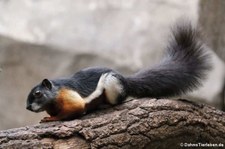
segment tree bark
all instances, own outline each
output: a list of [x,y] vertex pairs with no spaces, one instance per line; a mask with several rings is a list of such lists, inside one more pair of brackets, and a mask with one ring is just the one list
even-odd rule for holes
[[216,144],[225,147],[225,113],[209,106],[197,104],[190,102],[177,100],[159,99],[141,99],[139,100],[132,100],[117,106],[106,109],[102,109],[78,119],[72,121],[44,123],[31,126],[0,131],[0,148],[72,148],[84,149],[91,148],[110,148],[114,149],[119,148],[133,148],[137,149],[142,148],[179,148],[186,145],[201,143]]

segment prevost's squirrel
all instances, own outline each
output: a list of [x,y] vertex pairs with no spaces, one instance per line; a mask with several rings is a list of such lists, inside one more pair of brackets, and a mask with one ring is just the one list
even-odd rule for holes
[[210,68],[210,64],[208,60],[209,56],[203,44],[199,38],[199,34],[196,28],[195,28],[189,23],[183,23],[178,25],[172,29],[172,35],[166,50],[166,54],[161,63],[151,69],[143,70],[130,76],[124,76],[114,70],[107,68],[87,68],[77,72],[72,76],[67,78],[50,80],[46,79],[32,89],[28,96],[27,103],[27,109],[34,112],[46,111],[50,116],[40,120],[43,122],[74,119],[79,116],[81,116],[95,109],[103,103],[107,103],[111,105],[115,105],[120,103],[128,97],[143,98],[143,97],[158,98],[175,96],[183,94],[197,88],[201,83],[207,72]]

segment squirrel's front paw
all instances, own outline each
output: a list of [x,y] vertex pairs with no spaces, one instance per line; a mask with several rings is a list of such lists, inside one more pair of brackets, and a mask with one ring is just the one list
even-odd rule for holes
[[42,123],[55,121],[58,121],[59,119],[55,117],[45,117],[39,122]]

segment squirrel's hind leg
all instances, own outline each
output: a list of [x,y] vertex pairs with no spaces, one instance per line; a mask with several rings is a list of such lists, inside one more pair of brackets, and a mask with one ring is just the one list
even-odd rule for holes
[[123,92],[123,88],[122,84],[121,84],[119,79],[115,76],[115,73],[109,72],[111,73],[106,73],[101,76],[99,80],[96,88],[94,92],[89,95],[89,96],[85,98],[85,102],[88,103],[89,103],[100,96],[105,93],[106,100],[109,104],[114,105],[118,103],[119,102],[118,99],[122,93]]

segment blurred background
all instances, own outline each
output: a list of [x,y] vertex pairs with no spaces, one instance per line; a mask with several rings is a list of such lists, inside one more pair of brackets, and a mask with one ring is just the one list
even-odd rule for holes
[[190,20],[195,24],[201,27],[206,43],[213,53],[212,61],[214,68],[209,74],[208,79],[204,81],[204,86],[185,97],[207,103],[218,108],[222,109],[224,101],[224,93],[225,68],[224,64],[225,56],[225,1],[221,0],[190,0],[186,1],[176,0],[63,0],[0,0],[0,66],[1,70],[0,75],[0,129],[5,129],[38,123],[45,113],[33,113],[25,109],[26,101],[27,96],[33,86],[41,81],[45,78],[53,79],[58,77],[70,75],[83,68],[93,66],[106,66],[117,70],[126,75],[133,73],[142,68],[154,65],[161,59],[169,37],[170,28],[179,18],[186,18]]

